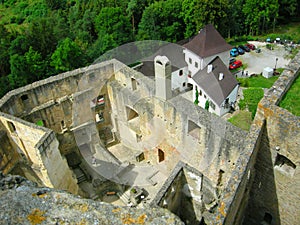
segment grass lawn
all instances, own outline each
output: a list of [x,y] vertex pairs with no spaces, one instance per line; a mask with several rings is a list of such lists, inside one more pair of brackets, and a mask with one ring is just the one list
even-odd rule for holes
[[248,111],[241,110],[235,115],[228,120],[230,122],[234,125],[246,131],[249,131],[252,121],[252,117],[251,115],[252,113]]
[[252,119],[253,119],[256,113],[257,106],[264,94],[264,92],[262,88],[250,87],[252,88],[250,88],[243,90],[244,99],[241,99],[239,103],[239,106],[241,110],[248,109],[252,114]]
[[281,107],[286,109],[296,116],[300,116],[300,76],[298,76],[298,77],[294,82],[291,87],[283,98],[279,105]]
[[246,87],[248,89],[244,89],[243,92],[244,99],[239,100],[239,107],[241,111],[237,114],[229,119],[228,121],[232,123],[234,125],[244,130],[248,131],[255,116],[257,108],[257,106],[259,102],[262,98],[264,94],[263,88],[270,88],[273,84],[278,78],[278,76],[274,76],[274,77],[268,79],[264,77],[260,75],[258,76],[247,78],[237,78],[240,83],[242,87]]
[[249,87],[266,88],[270,88],[278,78],[278,76],[274,76],[270,78],[266,78],[261,75],[257,75],[259,76],[253,76],[249,78],[237,78],[238,82],[240,82],[242,87]]

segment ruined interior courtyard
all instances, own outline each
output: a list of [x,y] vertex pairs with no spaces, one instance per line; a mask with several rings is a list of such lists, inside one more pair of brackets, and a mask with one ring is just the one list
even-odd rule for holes
[[[99,63],[42,80],[10,92],[0,100],[0,110],[1,168],[5,173],[20,174],[41,185],[65,190],[81,196],[122,206],[141,207],[165,207],[180,217],[187,224],[250,224],[254,221],[263,221],[270,224],[291,224],[300,218],[297,212],[295,218],[287,218],[282,199],[299,194],[299,190],[284,186],[284,182],[299,184],[299,154],[296,150],[299,143],[299,119],[285,112],[286,117],[278,117],[284,113],[277,108],[273,95],[280,99],[299,72],[299,54],[290,65],[292,69],[283,72],[282,84],[288,80],[290,84],[276,85],[266,94],[259,107],[257,115],[249,132],[243,131],[223,119],[194,104],[192,91],[188,86],[183,91],[171,90],[171,74],[173,63],[162,55],[156,56],[151,62],[154,68],[154,76],[146,76],[140,72],[139,64],[132,68],[115,59]],[[297,210],[298,198],[289,209],[291,214]],[[248,212],[254,208],[258,213],[254,215]],[[284,142],[280,141],[284,132]],[[264,179],[270,181],[264,184]],[[265,193],[265,198],[259,198]]]

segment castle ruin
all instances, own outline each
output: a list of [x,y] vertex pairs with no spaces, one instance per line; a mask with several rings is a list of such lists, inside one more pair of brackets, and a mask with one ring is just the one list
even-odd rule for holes
[[[177,215],[187,224],[297,224],[300,220],[298,206],[299,200],[299,158],[300,119],[277,105],[298,75],[300,66],[300,53],[292,61],[273,86],[268,90],[258,106],[256,116],[248,133],[234,126],[223,119],[194,104],[192,90],[188,88],[181,91],[172,90],[171,83],[172,62],[164,55],[155,56],[153,63],[155,77],[150,77],[114,59],[58,75],[9,92],[0,101],[0,136],[1,140],[0,153],[0,168],[5,173],[20,174],[42,186],[52,187],[88,197],[105,201],[113,196],[118,200],[113,204],[121,204],[139,207],[159,207],[166,208]],[[91,196],[82,185],[87,181],[96,192]]]

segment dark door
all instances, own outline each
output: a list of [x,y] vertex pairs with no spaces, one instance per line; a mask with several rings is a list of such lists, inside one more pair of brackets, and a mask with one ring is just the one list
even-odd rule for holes
[[158,162],[160,162],[164,161],[165,157],[164,152],[160,149],[158,149]]

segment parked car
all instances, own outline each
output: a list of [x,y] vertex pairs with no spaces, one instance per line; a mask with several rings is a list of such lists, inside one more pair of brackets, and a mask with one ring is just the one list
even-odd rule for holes
[[256,53],[260,53],[261,51],[260,47],[259,49],[258,47],[255,51]]
[[268,37],[266,40],[266,42],[271,43],[273,43],[273,40],[272,39]]
[[276,43],[279,44],[283,44],[283,43],[279,37],[278,36],[275,40]]
[[247,46],[249,49],[254,50],[256,49],[256,46],[252,44],[248,43],[244,46]]
[[245,45],[241,45],[238,47],[242,48],[245,52],[250,52],[250,49]]
[[242,55],[246,52],[240,47],[237,48],[239,54]]
[[231,48],[230,55],[233,57],[235,57],[239,55],[239,53],[237,49],[238,48],[233,48],[232,50]]
[[234,58],[230,58],[229,60],[229,64],[231,64],[237,60]]
[[232,70],[238,68],[242,66],[242,62],[240,60],[236,60],[236,61],[231,64],[230,63],[229,69]]

